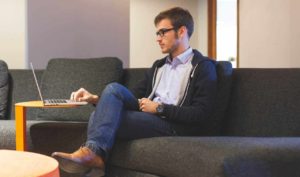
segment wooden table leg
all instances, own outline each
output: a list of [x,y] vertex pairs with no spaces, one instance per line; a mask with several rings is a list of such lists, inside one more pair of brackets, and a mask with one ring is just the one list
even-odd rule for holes
[[15,118],[16,136],[16,150],[19,151],[25,151],[26,149],[26,107],[22,106],[15,106]]

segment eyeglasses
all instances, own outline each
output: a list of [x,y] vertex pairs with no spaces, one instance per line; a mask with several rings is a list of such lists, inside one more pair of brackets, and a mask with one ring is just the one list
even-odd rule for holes
[[156,36],[160,35],[158,36],[163,37],[164,37],[165,33],[166,33],[172,30],[175,30],[175,28],[168,28],[170,29],[162,28],[164,29],[160,29],[160,30],[156,32]]

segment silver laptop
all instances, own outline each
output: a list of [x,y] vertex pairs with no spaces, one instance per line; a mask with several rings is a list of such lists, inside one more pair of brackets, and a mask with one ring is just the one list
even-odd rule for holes
[[41,100],[45,106],[49,106],[66,105],[85,105],[89,103],[83,101],[81,102],[76,101],[72,100],[64,99],[46,99],[44,100],[42,96],[41,90],[38,83],[34,68],[32,63],[30,63],[34,78],[39,94]]

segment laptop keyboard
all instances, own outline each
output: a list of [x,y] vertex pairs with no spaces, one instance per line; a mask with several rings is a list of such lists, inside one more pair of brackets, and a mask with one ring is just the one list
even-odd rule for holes
[[51,99],[47,100],[44,100],[47,102],[53,104],[62,103],[66,103],[68,102],[64,99]]

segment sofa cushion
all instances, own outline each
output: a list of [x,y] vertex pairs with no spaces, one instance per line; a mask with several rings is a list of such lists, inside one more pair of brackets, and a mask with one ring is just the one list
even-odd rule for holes
[[[95,94],[100,94],[106,85],[111,82],[116,82],[120,81],[122,74],[122,63],[119,59],[106,57],[106,58],[78,59],[54,59],[50,60],[44,73],[42,77],[42,81],[41,88],[44,99],[51,98],[58,98],[69,99],[71,92],[77,90],[82,87]],[[41,109],[38,114],[38,119],[47,120],[64,120],[83,121],[87,121],[91,112],[94,110],[94,106],[90,105],[75,108],[53,109],[54,108],[45,109]]]
[[127,68],[123,70],[122,84],[130,90],[132,90],[136,85],[140,81],[144,79],[145,75],[145,73],[150,69],[148,68]]
[[[15,135],[16,137],[15,131],[16,133],[15,124],[15,120],[0,120],[0,132],[1,138],[0,145],[0,149],[10,149],[14,150],[16,148],[15,141]],[[35,121],[27,120],[26,135],[26,142],[27,148],[28,150],[32,150],[32,144],[31,140],[30,131],[31,126],[37,123],[41,123],[39,121]]]
[[272,153],[259,152],[259,153],[246,154],[230,157],[225,159],[224,164],[224,170],[227,177],[284,177],[282,176],[291,177],[296,177],[300,176],[300,171],[299,167],[300,161],[299,155],[294,152],[291,153],[286,149],[278,153],[277,155],[276,151],[271,150]]
[[[9,109],[8,113],[8,118],[11,119],[15,119],[15,103],[23,102],[40,99],[38,95],[38,91],[34,80],[33,74],[31,70],[23,69],[10,69],[9,72],[9,76],[10,92],[12,92],[10,96],[8,107]],[[27,120],[32,120],[36,119],[36,115],[37,109],[33,108],[29,109],[28,108],[26,112],[27,118]],[[41,81],[41,77],[43,72],[42,70],[35,70],[36,75],[39,82]]]
[[4,61],[0,60],[0,119],[7,119],[7,115],[6,114],[7,110],[7,106],[8,92],[9,87],[8,80],[8,69],[7,65]]
[[232,92],[227,117],[226,124],[223,124],[225,129],[225,134],[231,136],[300,136],[300,69],[285,68],[279,69],[271,69],[251,68],[253,69],[242,68],[233,71]]
[[[199,176],[208,177],[235,177],[240,175],[230,175],[240,168],[239,166],[233,166],[233,164],[239,165],[243,159],[252,159],[263,162],[266,167],[261,170],[267,169],[274,177],[277,171],[282,176],[287,176],[283,174],[299,174],[300,144],[300,137],[290,138],[261,138],[225,137],[158,137],[156,138],[149,138],[136,140],[125,142],[119,142],[115,145],[109,161],[110,165],[121,167],[125,169],[133,169],[136,171],[140,171],[166,177],[195,177]],[[241,169],[241,173],[249,170]],[[300,176],[298,175],[288,175],[291,176]]]
[[13,120],[0,120],[0,130],[1,138],[0,145],[0,149],[14,149],[15,147],[15,121]]
[[106,172],[105,177],[159,177],[159,176],[143,172],[139,172],[134,170],[135,169],[125,169],[120,167],[112,166],[108,166],[106,170]]

